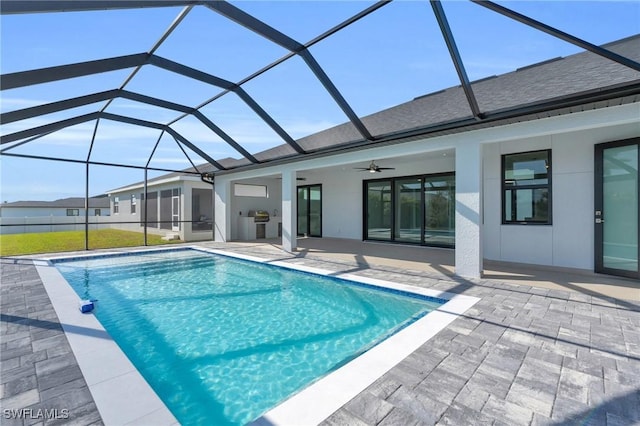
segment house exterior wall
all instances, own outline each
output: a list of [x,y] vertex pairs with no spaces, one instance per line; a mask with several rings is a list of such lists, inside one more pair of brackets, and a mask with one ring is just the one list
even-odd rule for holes
[[[142,196],[145,190],[141,187],[122,191],[109,193],[111,210],[112,222],[132,222],[130,223],[113,223],[112,227],[114,228],[139,232],[144,232],[144,227],[140,224],[144,217],[143,209],[144,203]],[[175,181],[157,185],[150,185],[147,189],[148,193],[158,192],[158,220],[171,220],[166,218],[161,218],[160,213],[160,192],[164,190],[180,189],[180,220],[185,220],[185,199],[184,182],[180,181]],[[180,223],[180,231],[172,231],[169,224],[164,224],[170,228],[164,230],[159,222],[156,226],[152,225],[147,227],[147,232],[158,235],[165,235],[171,233],[178,233],[183,241],[184,239],[184,223]],[[131,213],[131,206],[132,202],[131,195],[136,195],[136,206],[135,213]],[[114,207],[115,197],[119,197],[119,209],[118,213],[114,213]]]
[[250,184],[257,185],[267,185],[268,198],[254,197],[233,197],[231,203],[230,228],[231,226],[231,239],[235,240],[239,239],[241,233],[239,229],[242,217],[247,217],[249,210],[264,210],[270,213],[270,220],[275,222],[281,220],[282,208],[282,187],[281,180],[274,178],[263,178],[259,179],[250,179],[239,182],[231,182],[230,189],[232,195],[234,190],[234,183]]
[[[147,232],[155,235],[179,234],[181,241],[204,241],[213,239],[213,190],[212,185],[195,179],[176,179],[162,183],[148,186],[147,190],[149,194],[157,193],[156,220],[172,220],[161,216],[161,192],[180,189],[180,218],[181,222],[179,231],[172,230],[170,223],[160,224],[162,223],[153,224],[153,215],[148,220],[150,224],[147,228]],[[140,224],[144,219],[144,211],[143,186],[110,193],[111,214],[114,222],[134,222],[132,223],[115,223],[111,226],[115,228],[139,232],[144,232],[144,227]],[[211,192],[211,205],[209,211],[211,216],[205,219],[211,222],[211,230],[199,229],[196,225],[191,223],[194,213],[192,209],[192,197],[194,188]],[[136,195],[136,213],[131,213],[131,194]],[[114,214],[114,203],[115,197],[119,197],[119,212]],[[164,210],[171,209],[168,204]],[[149,206],[150,214],[153,207]]]
[[[586,130],[581,130],[489,144],[484,147],[484,251],[485,259],[594,270],[594,145],[597,144],[640,136],[640,123],[634,123],[617,126],[609,126]],[[552,225],[501,225],[501,155],[510,153],[540,150],[551,149],[552,155]]]
[[[484,259],[593,270],[594,264],[594,145],[624,139],[640,136],[640,104],[629,104],[492,127],[456,134],[310,159],[287,164],[301,175],[310,174],[304,185],[323,184],[323,237],[362,239],[362,180],[370,177],[354,177],[353,165],[374,159],[394,167],[394,158],[416,158],[416,162],[404,164],[400,169],[387,171],[374,177],[406,176],[451,171],[456,171],[452,158],[419,159],[421,154],[460,149],[470,145],[483,145],[477,151],[482,157],[468,160],[481,161],[479,202],[473,208],[482,225],[475,231],[481,236],[480,245],[473,253]],[[501,158],[503,154],[538,150],[552,149],[552,225],[502,225],[501,190]],[[222,181],[233,182],[279,174],[282,165],[253,170],[225,173],[216,177]],[[234,196],[220,192],[215,210],[223,224],[237,214]],[[458,169],[467,168],[467,163],[457,164]],[[457,249],[464,241],[456,239]],[[224,240],[222,233],[219,240]]]
[[[135,222],[133,223],[113,223],[112,228],[142,232],[142,227],[140,226],[141,214],[141,207],[142,203],[141,196],[142,190],[136,189],[132,190],[111,194],[109,195],[111,217],[113,222]],[[132,194],[136,196],[136,213],[131,214],[131,196]],[[116,196],[119,200],[118,205],[118,212],[115,211],[115,202]]]
[[[359,239],[363,239],[363,184],[365,180],[438,173],[454,171],[455,165],[455,159],[451,156],[436,159],[430,158],[404,164],[396,169],[374,174],[363,171],[357,171],[351,165],[323,173],[312,174],[313,178],[304,181],[304,185],[322,184],[322,214],[323,220],[322,229],[324,237]],[[384,165],[395,166],[393,159],[377,161]]]

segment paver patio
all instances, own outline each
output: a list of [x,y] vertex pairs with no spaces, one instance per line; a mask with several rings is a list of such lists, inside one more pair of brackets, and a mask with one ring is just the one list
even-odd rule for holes
[[[273,260],[284,260],[333,271],[337,275],[348,273],[469,295],[482,298],[476,305],[327,419],[325,425],[365,425],[472,424],[517,425],[557,424],[618,425],[640,424],[640,302],[569,291],[510,284],[494,280],[466,280],[386,265],[372,265],[355,257],[351,260],[330,258],[304,251],[294,257],[269,244],[228,244],[204,243],[205,247],[214,247]],[[2,326],[1,331],[2,371],[0,394],[2,408],[69,409],[69,420],[58,419],[50,423],[101,424],[100,417],[36,271],[29,261],[2,259]],[[34,424],[43,419],[28,419],[5,424]]]

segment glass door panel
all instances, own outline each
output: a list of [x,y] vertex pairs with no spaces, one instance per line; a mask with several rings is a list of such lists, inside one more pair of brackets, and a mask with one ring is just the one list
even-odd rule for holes
[[366,182],[366,207],[365,205],[366,232],[365,239],[380,240],[391,241],[392,206],[391,191],[391,181],[372,181]]
[[420,178],[409,178],[407,179],[396,179],[395,182],[395,240],[400,241],[421,243],[422,218],[422,210],[421,201],[422,183]]
[[297,230],[299,236],[322,237],[322,189],[321,185],[310,185],[308,186],[301,186],[297,188],[298,194],[297,213],[298,211]]
[[308,236],[308,219],[309,215],[308,204],[308,194],[307,187],[297,187],[297,232],[299,236]]
[[442,176],[438,177],[426,177],[424,183],[424,208],[425,214],[424,243],[430,245],[444,246],[451,247],[455,244],[455,180],[454,176]]
[[309,215],[308,219],[309,223],[309,235],[313,237],[322,237],[322,209],[321,190],[321,186],[311,186],[309,189]]
[[602,212],[601,216],[602,232],[602,268],[626,271],[638,272],[638,144],[625,146],[608,148],[603,150],[602,159]]

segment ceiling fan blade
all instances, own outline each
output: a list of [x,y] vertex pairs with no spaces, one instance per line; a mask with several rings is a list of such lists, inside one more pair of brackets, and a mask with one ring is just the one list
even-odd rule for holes
[[395,168],[387,167],[378,167],[377,170],[395,170]]

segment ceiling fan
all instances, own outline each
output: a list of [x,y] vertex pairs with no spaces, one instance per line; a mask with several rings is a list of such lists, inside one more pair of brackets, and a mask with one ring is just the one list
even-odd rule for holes
[[380,172],[384,170],[395,170],[395,168],[387,167],[381,167],[375,164],[375,160],[372,160],[368,167],[364,168],[354,168],[361,171],[367,171],[371,173],[375,173]]

